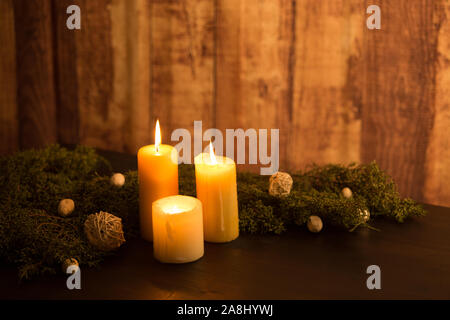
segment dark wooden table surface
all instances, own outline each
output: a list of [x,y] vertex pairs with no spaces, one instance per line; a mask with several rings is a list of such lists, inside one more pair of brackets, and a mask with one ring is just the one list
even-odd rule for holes
[[[361,229],[353,233],[325,227],[320,234],[311,234],[304,228],[298,228],[280,236],[255,236],[242,234],[237,240],[227,244],[205,244],[205,256],[197,262],[181,265],[162,264],[153,259],[152,244],[141,240],[128,241],[115,255],[108,258],[96,269],[82,268],[82,290],[67,290],[65,275],[44,277],[28,282],[18,284],[16,270],[11,267],[0,266],[0,299],[7,299],[312,299],[450,299],[450,209],[426,205],[429,215],[423,218],[410,220],[402,224],[378,219],[374,225],[382,232]],[[381,290],[368,290],[366,286],[366,267],[374,264],[381,268]],[[105,153],[117,170],[134,169],[136,165],[134,157]]]

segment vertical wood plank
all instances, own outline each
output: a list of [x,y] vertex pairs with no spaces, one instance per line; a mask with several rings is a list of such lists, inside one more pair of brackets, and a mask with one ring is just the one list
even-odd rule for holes
[[449,101],[450,93],[450,14],[450,3],[442,1],[436,1],[435,6],[435,15],[434,24],[439,31],[438,36],[437,51],[437,61],[430,61],[436,65],[436,90],[433,126],[430,134],[428,146],[426,151],[425,172],[425,184],[423,198],[423,202],[450,207],[450,174],[450,105]]
[[54,83],[52,28],[51,0],[38,0],[34,1],[14,0],[17,59],[17,71],[18,93],[20,146],[24,148],[40,146],[57,141],[55,96]]
[[163,142],[169,143],[171,131],[177,128],[187,128],[193,133],[193,120],[203,120],[203,130],[214,127],[214,107],[213,103],[214,83],[213,75],[214,69],[214,2],[207,0],[196,1],[192,0],[173,1],[153,0],[152,4],[151,69],[151,107],[152,129],[157,118],[160,118]]
[[222,130],[229,128],[234,128],[240,126],[238,118],[243,118],[239,115],[241,108],[241,83],[240,74],[241,40],[240,36],[241,26],[241,9],[239,0],[216,0],[216,30],[215,39],[216,43],[215,62],[215,87],[216,127]]
[[362,135],[362,159],[366,162],[376,160],[382,169],[387,171],[399,185],[399,189],[402,195],[411,197],[419,201],[423,199],[423,190],[426,178],[425,164],[427,147],[433,127],[434,115],[435,71],[437,55],[437,29],[434,24],[435,8],[427,1],[413,1],[399,0],[394,2],[380,1],[382,13],[382,31],[367,31],[364,51],[366,69],[363,100],[364,101]]
[[131,1],[123,0],[113,0],[109,7],[111,23],[111,44],[113,76],[111,97],[108,107],[111,113],[110,119],[120,132],[122,141],[121,151],[136,153],[139,147],[149,143],[150,131],[149,127],[150,117],[150,2],[142,0]]
[[295,65],[293,101],[293,114],[291,124],[290,167],[300,169],[312,163],[347,163],[360,160],[360,143],[361,127],[360,110],[361,106],[358,95],[354,93],[355,81],[353,77],[356,72],[354,65],[359,58],[365,9],[359,1],[322,1],[307,0],[297,2]]
[[[216,72],[216,117],[217,127],[224,131],[226,128],[261,129],[280,128],[280,155],[281,167],[287,167],[286,154],[289,135],[289,120],[291,116],[293,83],[292,74],[293,61],[292,57],[295,38],[295,18],[296,10],[294,1],[240,1],[218,0],[217,5],[217,33]],[[257,170],[257,166],[243,166],[247,169]]]
[[[78,94],[77,61],[77,56],[76,35],[79,30],[69,30],[65,24],[69,15],[65,12],[71,4],[80,6],[80,1],[72,0],[52,0],[53,7],[55,47],[55,69],[56,86],[55,86],[57,102],[57,120],[58,142],[65,144],[76,144],[80,142],[80,120]],[[84,18],[83,12],[81,12],[81,20]]]
[[16,97],[17,93],[16,80],[16,53],[15,42],[14,19],[13,4],[12,0],[2,0],[0,3],[0,43],[2,44],[0,47],[0,88],[2,88],[0,92],[0,154],[5,154],[13,152],[18,149],[18,125],[17,104]]
[[126,143],[125,148],[126,152],[136,153],[141,146],[153,143],[153,135],[150,129],[150,94],[151,88],[150,84],[151,76],[151,48],[150,40],[151,34],[151,3],[147,0],[137,0],[135,1],[127,1],[126,18],[127,23],[126,28],[127,32],[126,36],[127,60],[128,97],[128,113],[125,124],[125,139]]
[[[129,1],[123,0],[108,0],[92,2],[80,0],[76,1],[54,1],[54,11],[56,23],[59,29],[56,34],[57,47],[59,108],[58,117],[60,123],[59,132],[60,141],[64,143],[75,143],[79,142],[92,146],[105,149],[135,153],[140,146],[149,142],[150,82],[150,39],[149,2],[144,0]],[[67,17],[66,9],[69,4],[77,4],[81,10],[81,30],[68,30],[65,25]]]
[[80,143],[109,150],[123,151],[124,147],[122,128],[122,120],[123,114],[120,106],[116,109],[110,107],[113,91],[113,83],[115,74],[111,41],[111,0],[98,0],[94,1],[80,0],[82,20],[81,30],[76,33],[76,43],[77,51],[76,60],[78,84],[78,97],[80,129]]

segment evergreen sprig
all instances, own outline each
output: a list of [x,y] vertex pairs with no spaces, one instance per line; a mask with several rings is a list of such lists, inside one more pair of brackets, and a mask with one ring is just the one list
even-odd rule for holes
[[[269,230],[278,234],[284,231],[289,224],[304,225],[311,215],[319,215],[325,223],[353,230],[359,226],[371,226],[364,221],[361,211],[369,210],[371,217],[386,216],[401,222],[411,216],[425,216],[425,210],[411,199],[402,199],[393,180],[374,163],[366,164],[351,164],[347,166],[330,164],[322,166],[314,165],[304,171],[292,175],[294,183],[292,191],[287,197],[279,198],[270,196],[267,192],[269,183],[267,178],[247,173],[243,173],[238,176],[238,183],[240,227],[243,231],[264,233]],[[341,191],[345,187],[349,187],[353,192],[353,196],[348,199],[342,196]]]
[[[106,211],[122,218],[126,240],[138,235],[138,180],[136,171],[126,172],[126,184],[119,189],[108,183],[112,172],[110,164],[96,153],[94,149],[80,146],[71,151],[56,145],[44,149],[23,151],[12,156],[0,158],[0,259],[18,266],[20,279],[28,279],[38,275],[57,272],[66,258],[76,258],[81,265],[95,266],[108,254],[91,247],[84,234],[83,225],[87,215],[101,211]],[[392,180],[374,163],[364,165],[341,166],[337,165],[314,166],[305,171],[293,175],[294,185],[291,194],[283,199],[268,195],[268,177],[249,173],[238,173],[238,193],[240,228],[241,232],[280,234],[290,226],[305,224],[311,215],[319,215],[327,223],[351,230],[366,223],[361,219],[360,210],[369,209],[372,217],[384,215],[402,223],[407,217],[424,215],[425,211],[411,199],[401,199]],[[192,165],[179,165],[180,194],[195,196],[195,173]],[[75,202],[75,211],[68,217],[60,217],[57,213],[58,202],[64,198],[72,198]],[[340,194],[343,187],[350,187],[354,196],[348,200]]]

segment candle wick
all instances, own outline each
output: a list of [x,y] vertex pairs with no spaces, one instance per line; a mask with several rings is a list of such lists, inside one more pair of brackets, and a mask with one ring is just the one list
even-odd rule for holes
[[159,153],[159,145],[157,145],[156,148],[156,152]]

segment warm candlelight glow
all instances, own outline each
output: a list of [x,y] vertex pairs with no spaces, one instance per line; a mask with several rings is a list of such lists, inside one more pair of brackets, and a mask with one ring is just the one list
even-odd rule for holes
[[195,157],[195,170],[197,198],[202,202],[203,215],[204,235],[205,241],[221,243],[231,241],[239,237],[239,225],[236,178],[236,167],[235,163],[232,159],[218,155],[216,156],[212,147],[212,143],[210,143],[210,152],[201,153]]
[[178,153],[174,147],[161,143],[161,134],[159,120],[157,120],[155,128],[155,144],[144,146],[139,149],[138,156],[139,195],[140,228],[142,237],[148,241],[152,241],[153,236],[152,205],[156,200],[169,196],[178,194]]
[[176,206],[171,206],[173,207],[165,208],[164,211],[165,213],[170,214],[176,214],[186,211],[182,208],[180,208]]
[[161,133],[160,129],[159,118],[156,123],[155,132],[155,146],[156,152],[159,152],[159,147],[161,143]]
[[209,147],[210,151],[210,156],[211,164],[216,165],[217,163],[217,162],[214,152],[211,140],[210,143]]
[[154,254],[157,260],[166,263],[185,263],[197,260],[203,256],[204,252],[203,219],[201,200],[188,196],[175,195],[174,196],[164,197],[153,202],[152,207],[153,238]]

